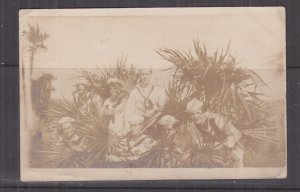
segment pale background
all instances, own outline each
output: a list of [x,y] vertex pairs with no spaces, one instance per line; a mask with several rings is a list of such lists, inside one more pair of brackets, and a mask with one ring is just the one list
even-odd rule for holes
[[[45,42],[48,50],[38,52],[35,57],[35,68],[43,68],[47,72],[51,72],[58,78],[53,84],[56,89],[52,96],[59,97],[63,91],[65,96],[71,94],[74,82],[72,76],[77,73],[69,69],[84,68],[100,68],[114,64],[118,57],[127,56],[129,64],[139,67],[165,68],[171,66],[168,62],[160,57],[154,50],[161,48],[173,48],[184,51],[193,50],[192,40],[197,38],[206,45],[208,52],[212,55],[217,48],[226,50],[228,43],[231,41],[230,52],[237,60],[241,66],[253,69],[260,74],[270,87],[266,92],[275,99],[285,97],[285,71],[281,76],[275,75],[279,67],[285,69],[285,22],[282,8],[245,8],[241,9],[233,8],[226,9],[214,8],[212,12],[204,8],[197,9],[191,8],[184,11],[183,16],[174,16],[175,9],[168,10],[162,9],[152,16],[150,11],[138,11],[134,9],[128,10],[126,16],[117,17],[127,12],[123,10],[119,12],[103,10],[103,12],[97,12],[93,10],[96,16],[88,15],[79,17],[78,14],[69,11],[59,12],[53,16],[47,16],[47,12],[43,16],[35,17],[39,12],[29,13],[33,16],[29,19],[29,24],[39,24],[41,32],[47,32],[50,36]],[[48,70],[48,68],[58,68],[61,70]],[[40,75],[39,69],[35,75]]]

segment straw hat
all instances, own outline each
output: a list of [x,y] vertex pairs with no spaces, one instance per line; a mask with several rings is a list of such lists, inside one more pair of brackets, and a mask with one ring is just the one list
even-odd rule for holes
[[186,112],[191,113],[193,113],[200,108],[203,107],[204,103],[198,99],[195,98],[193,99],[187,103],[186,108]]

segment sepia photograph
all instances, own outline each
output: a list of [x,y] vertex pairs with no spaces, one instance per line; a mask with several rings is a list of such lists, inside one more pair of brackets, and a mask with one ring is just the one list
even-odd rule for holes
[[193,179],[273,179],[287,177],[286,74],[285,11],[283,7],[220,8],[172,8],[60,9],[20,10],[19,15],[20,75],[20,97],[21,181],[82,181],[105,180],[170,180]]

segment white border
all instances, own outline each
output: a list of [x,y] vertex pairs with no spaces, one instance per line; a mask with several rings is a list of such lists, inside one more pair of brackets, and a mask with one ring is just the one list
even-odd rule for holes
[[[113,168],[109,169],[105,168],[93,168],[47,169],[28,168],[28,140],[30,131],[29,127],[32,122],[26,123],[26,119],[30,119],[31,109],[24,109],[24,101],[22,98],[23,92],[20,86],[20,120],[21,158],[20,162],[21,166],[21,181],[81,181],[104,180],[170,180],[174,179],[178,180],[193,179],[256,179],[287,178],[287,167],[275,168]],[[224,14],[232,14],[237,15],[251,12],[255,13],[278,12],[285,15],[285,11],[283,7],[261,7],[259,8],[141,8],[129,8],[123,9],[119,8],[113,9],[65,9],[55,10],[51,9],[35,10],[20,10],[20,36],[22,32],[23,25],[26,25],[26,20],[30,17],[42,17],[81,16],[103,16],[158,16],[191,15]],[[20,65],[20,84],[22,85],[21,71],[22,66]],[[22,53],[22,47],[20,43],[20,54]],[[25,77],[27,73],[30,70],[25,70]],[[20,64],[22,63],[22,58],[20,55]]]

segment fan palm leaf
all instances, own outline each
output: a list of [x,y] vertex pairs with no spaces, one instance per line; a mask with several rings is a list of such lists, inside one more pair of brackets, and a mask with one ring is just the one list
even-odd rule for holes
[[[72,126],[74,130],[73,134],[77,136],[82,139],[82,145],[84,145],[86,149],[85,152],[85,158],[80,161],[80,158],[76,158],[78,162],[83,167],[87,167],[96,166],[98,162],[105,161],[106,155],[110,147],[114,144],[111,144],[111,136],[110,136],[99,109],[97,108],[97,104],[93,102],[86,103],[86,106],[79,105],[80,101],[73,96],[73,100],[69,100],[65,98],[58,100],[52,101],[48,108],[47,115],[54,123],[65,117],[71,117],[74,121],[72,122]],[[48,160],[52,159],[54,164],[58,166],[67,165],[63,162],[70,162],[72,167],[72,159],[68,158],[75,158],[74,155],[79,153],[75,150],[71,149],[62,147],[61,148],[57,147],[51,143],[47,144],[51,146],[44,152],[45,156]],[[54,163],[57,161],[56,163],[61,162],[59,165]]]
[[126,58],[121,57],[117,61],[113,66],[101,68],[98,72],[93,71],[83,70],[79,70],[80,75],[78,77],[83,79],[84,83],[76,84],[81,86],[81,92],[85,94],[84,98],[89,98],[95,95],[100,95],[104,100],[109,97],[109,93],[108,80],[111,78],[116,78],[120,80],[123,84],[124,94],[126,97],[133,88],[136,84],[138,80],[138,73],[136,68],[132,65],[128,67]]
[[211,111],[223,114],[236,122],[255,122],[248,126],[243,125],[243,123],[239,123],[239,129],[242,129],[245,135],[268,142],[274,142],[272,133],[273,131],[271,127],[265,128],[264,132],[258,132],[263,125],[267,120],[266,115],[268,112],[266,108],[267,102],[262,99],[262,90],[268,87],[259,75],[252,70],[238,67],[235,58],[229,54],[230,43],[229,43],[225,53],[216,51],[212,56],[208,55],[205,45],[201,46],[198,39],[193,41],[194,55],[190,52],[182,52],[175,49],[168,49],[164,48],[156,51],[161,57],[174,65],[171,69],[174,73],[174,77],[184,86],[190,89],[191,94],[195,97],[200,98],[204,101],[207,108]]
[[80,152],[73,149],[72,148],[58,145],[54,140],[49,140],[44,144],[43,149],[43,150],[34,151],[33,153],[34,159],[32,162],[31,166],[37,168],[35,167],[50,168],[69,168],[84,167],[85,165],[86,157],[84,152]]
[[190,161],[191,166],[200,167],[222,167],[231,166],[227,164],[230,162],[225,158],[228,156],[220,144],[218,145],[214,144],[214,142],[203,142],[198,145],[191,148],[190,159],[191,163]]

